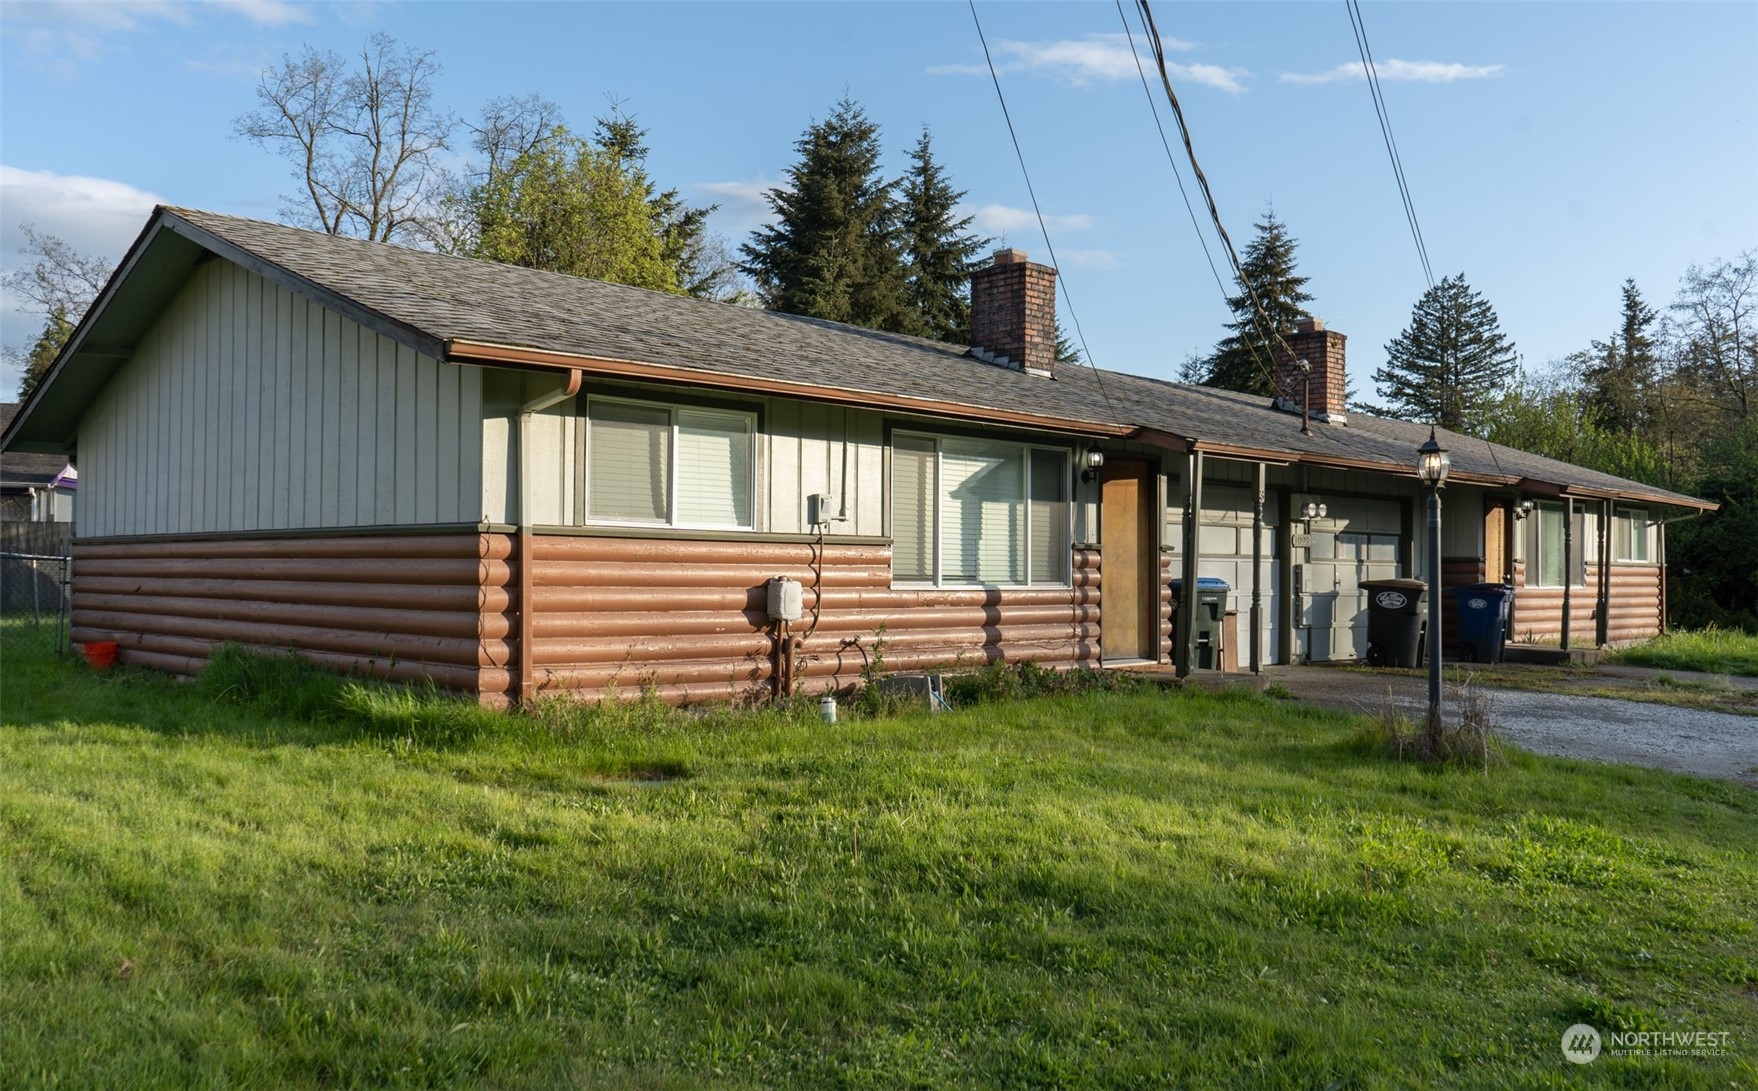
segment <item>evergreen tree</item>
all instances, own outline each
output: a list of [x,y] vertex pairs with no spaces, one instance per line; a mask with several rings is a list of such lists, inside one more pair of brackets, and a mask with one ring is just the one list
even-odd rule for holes
[[[1302,289],[1309,279],[1295,274],[1295,241],[1270,209],[1256,225],[1257,234],[1247,246],[1241,264],[1247,283],[1251,285],[1276,334],[1286,336],[1293,334],[1299,321],[1310,316],[1303,305],[1314,298]],[[1200,369],[1200,382],[1205,385],[1267,396],[1275,395],[1273,341],[1253,305],[1251,295],[1243,291],[1226,300],[1236,318],[1226,326],[1232,332],[1222,340]]]
[[45,375],[70,337],[75,327],[64,308],[57,308],[47,319],[44,329],[33,346],[24,357],[24,367],[19,390],[19,396],[21,400],[29,396]]
[[905,258],[905,295],[919,334],[940,340],[968,345],[971,339],[969,280],[976,256],[985,250],[991,241],[968,232],[973,217],[957,217],[956,208],[966,191],[953,189],[942,167],[933,158],[929,131],[925,125],[910,157],[911,165],[901,184],[901,224]]
[[788,186],[771,190],[766,197],[778,220],[756,232],[740,250],[746,259],[741,268],[753,278],[765,308],[903,333],[915,326],[907,304],[898,204],[891,184],[880,177],[879,130],[856,103],[844,97],[825,120],[810,125],[795,146],[800,158],[787,172]]
[[1066,336],[1058,318],[1055,322],[1054,363],[1084,364],[1084,358],[1078,346]]
[[[728,255],[723,241],[707,232],[707,219],[719,205],[691,206],[683,201],[677,188],[654,193],[648,200],[656,233],[660,236],[663,260],[672,267],[678,289],[690,296],[735,302],[741,295],[737,267]],[[617,108],[609,117],[598,117],[594,141],[600,149],[618,159],[626,172],[651,190],[656,187],[646,172],[647,131]]]
[[1373,375],[1377,391],[1394,416],[1436,424],[1451,429],[1477,433],[1486,426],[1501,396],[1516,373],[1517,357],[1512,343],[1502,334],[1495,312],[1481,296],[1471,290],[1462,273],[1443,280],[1423,294],[1413,310],[1411,324],[1386,346],[1388,362]]
[[1656,342],[1648,331],[1658,318],[1656,311],[1645,303],[1633,279],[1626,279],[1622,287],[1622,319],[1620,331],[1607,342],[1595,341],[1582,369],[1585,403],[1601,427],[1614,432],[1633,433],[1643,426],[1648,415],[1645,406],[1656,377]]

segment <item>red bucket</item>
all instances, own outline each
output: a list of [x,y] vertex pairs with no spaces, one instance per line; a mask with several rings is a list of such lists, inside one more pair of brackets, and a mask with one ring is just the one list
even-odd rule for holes
[[100,671],[107,671],[116,665],[118,650],[118,642],[109,641],[84,643],[81,647],[85,658],[91,668]]

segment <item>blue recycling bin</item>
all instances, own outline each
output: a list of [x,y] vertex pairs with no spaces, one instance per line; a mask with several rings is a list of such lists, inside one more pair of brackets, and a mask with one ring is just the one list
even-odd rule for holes
[[1497,663],[1502,662],[1508,615],[1513,595],[1513,587],[1497,583],[1480,583],[1451,588],[1458,611],[1458,641],[1460,659],[1470,662]]
[[[1216,577],[1199,577],[1192,628],[1192,638],[1195,645],[1195,666],[1202,669],[1223,669],[1220,657],[1222,634],[1230,586],[1226,580]],[[1176,611],[1181,600],[1182,578],[1171,580],[1174,626],[1176,633]]]

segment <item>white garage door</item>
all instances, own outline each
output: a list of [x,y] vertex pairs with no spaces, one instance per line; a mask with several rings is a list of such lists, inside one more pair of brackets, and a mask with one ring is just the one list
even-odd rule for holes
[[1327,501],[1328,517],[1311,521],[1311,542],[1302,571],[1305,653],[1310,662],[1363,659],[1367,645],[1368,596],[1359,586],[1365,580],[1399,577],[1400,510],[1397,502],[1350,499]]

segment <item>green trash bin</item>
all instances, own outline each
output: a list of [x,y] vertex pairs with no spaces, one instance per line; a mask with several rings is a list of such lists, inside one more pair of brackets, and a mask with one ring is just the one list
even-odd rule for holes
[[1404,579],[1362,580],[1359,587],[1369,595],[1369,612],[1367,662],[1372,665],[1411,668],[1421,665],[1427,586],[1419,581]]
[[[1192,629],[1192,638],[1195,645],[1192,666],[1202,669],[1220,669],[1222,665],[1220,657],[1222,633],[1230,587],[1226,580],[1216,577],[1199,577],[1197,583],[1196,606]],[[1171,580],[1174,621],[1174,631],[1176,634],[1176,612],[1182,600],[1183,578]]]

